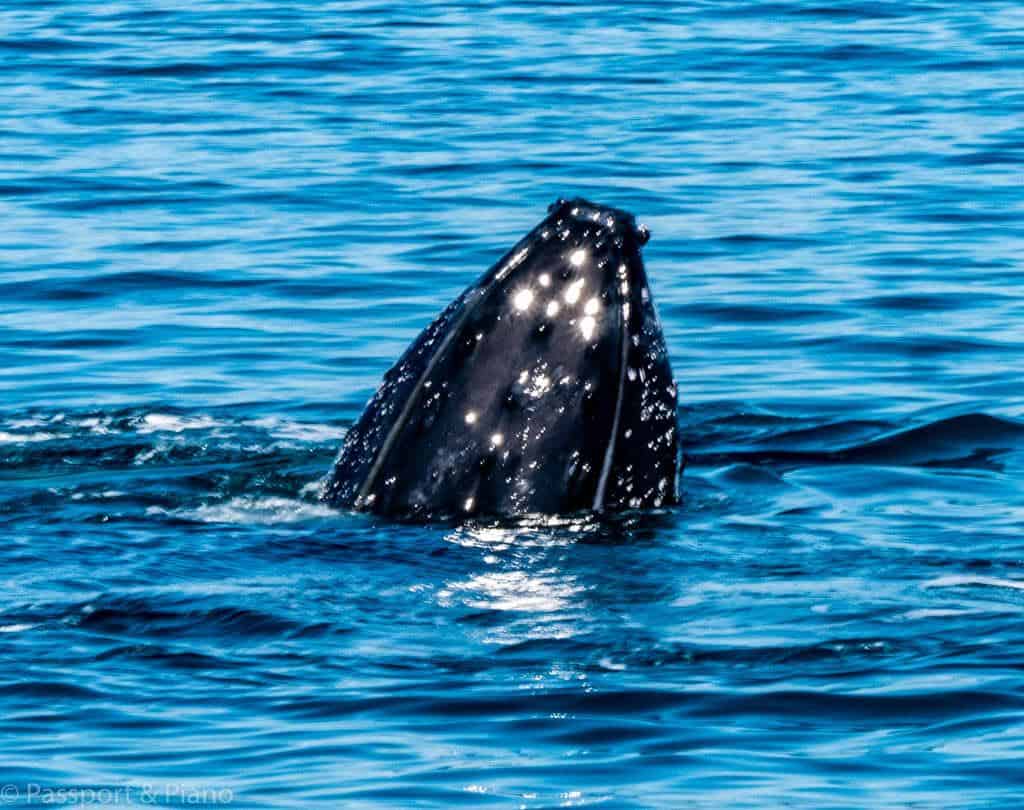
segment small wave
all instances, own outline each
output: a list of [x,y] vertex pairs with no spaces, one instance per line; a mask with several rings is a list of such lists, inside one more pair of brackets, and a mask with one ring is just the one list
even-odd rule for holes
[[189,432],[217,432],[218,436],[249,441],[284,439],[310,444],[333,443],[344,437],[347,428],[334,424],[297,421],[275,416],[247,419],[146,409],[105,412],[87,411],[75,414],[33,412],[14,414],[0,421],[0,442],[40,442],[56,439],[145,436],[152,434],[183,434]]
[[214,504],[205,504],[192,509],[165,509],[161,507],[150,507],[146,513],[150,515],[165,515],[205,523],[257,524],[268,525],[295,522],[334,516],[338,514],[335,510],[324,505],[281,497],[261,497],[241,496],[222,503]]
[[[969,413],[937,420],[913,427],[892,429],[880,436],[835,449],[827,448],[828,443],[844,432],[843,427],[835,424],[779,433],[758,439],[759,448],[688,453],[688,460],[698,465],[718,465],[742,463],[757,464],[769,463],[803,465],[848,463],[917,466],[967,467],[988,464],[994,456],[1024,447],[1024,423],[981,413]],[[850,432],[863,431],[866,422],[851,423]],[[820,449],[813,448],[814,443],[825,445]],[[733,437],[734,442],[743,437]]]
[[56,438],[56,434],[45,432],[38,432],[23,434],[18,434],[0,431],[0,443],[29,443],[49,441]]
[[976,586],[1002,588],[1024,591],[1024,579],[1018,580],[987,576],[957,575],[947,575],[924,583],[924,587],[935,588]]
[[38,416],[15,419],[8,423],[8,427],[15,429],[36,428],[64,421],[64,413],[58,413],[49,418],[40,417]]
[[901,430],[862,445],[839,452],[854,458],[916,464],[921,464],[966,458],[980,451],[997,451],[1011,449],[1019,445],[1024,434],[1024,424],[982,413],[970,413],[939,420],[913,428]]
[[78,501],[86,500],[87,498],[108,499],[124,497],[125,493],[119,490],[110,489],[96,492],[77,492],[71,495],[71,501]]
[[186,417],[171,414],[149,413],[142,417],[138,432],[143,434],[160,431],[175,432],[180,432],[188,430],[196,430],[209,429],[219,426],[218,422],[207,416]]
[[266,417],[245,422],[249,426],[264,429],[273,437],[287,439],[293,439],[308,442],[323,442],[340,440],[346,433],[345,429],[333,425],[323,424],[298,422],[272,417]]
[[88,417],[78,421],[78,425],[92,433],[98,435],[107,435],[114,431],[112,427],[113,419],[110,417]]
[[[903,614],[902,618],[908,621],[926,620],[931,619],[956,618],[982,615],[991,612],[987,610],[974,608],[922,608],[909,611]],[[1005,613],[1007,609],[1000,607],[1000,611]]]
[[228,633],[246,636],[267,634],[274,635],[302,630],[307,626],[275,611],[238,604],[203,605],[199,600],[211,594],[201,592],[197,594],[156,595],[126,594],[106,594],[93,601],[70,608],[64,617],[65,624],[99,632],[140,637],[152,636],[167,637]]

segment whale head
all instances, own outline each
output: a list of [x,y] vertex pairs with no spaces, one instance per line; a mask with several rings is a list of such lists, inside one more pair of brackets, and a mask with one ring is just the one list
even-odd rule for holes
[[338,505],[403,516],[429,518],[477,514],[506,515],[549,514],[656,507],[676,502],[679,465],[675,386],[640,252],[650,235],[628,212],[579,199],[554,202],[547,217],[450,305],[412,345],[391,370],[347,438],[323,493]]

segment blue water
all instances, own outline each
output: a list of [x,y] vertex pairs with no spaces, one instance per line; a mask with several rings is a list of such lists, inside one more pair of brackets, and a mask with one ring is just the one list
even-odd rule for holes
[[[1024,801],[1024,173],[1024,12],[1017,2],[966,2],[438,3],[7,0],[0,9],[0,665],[0,777],[3,802],[30,803],[29,787],[123,790],[107,803],[145,803],[143,785],[174,806],[187,790],[236,807],[1008,807]],[[681,507],[641,516],[514,525],[412,526],[332,511],[316,502],[316,485],[386,368],[442,307],[541,218],[552,199],[575,194],[633,211],[654,235],[644,254],[680,388],[679,418],[688,459]]]

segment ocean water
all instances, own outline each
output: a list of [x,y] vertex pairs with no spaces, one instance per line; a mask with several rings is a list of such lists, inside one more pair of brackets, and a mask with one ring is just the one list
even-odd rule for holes
[[[71,804],[266,807],[1009,807],[1024,803],[1024,57],[1024,11],[1018,2],[814,2],[449,3],[7,0],[0,8],[0,693],[0,803]],[[398,525],[321,506],[315,488],[382,374],[433,315],[540,219],[554,198],[576,194],[631,210],[654,234],[644,254],[680,389],[679,417],[688,462],[680,507],[649,514],[512,524]]]

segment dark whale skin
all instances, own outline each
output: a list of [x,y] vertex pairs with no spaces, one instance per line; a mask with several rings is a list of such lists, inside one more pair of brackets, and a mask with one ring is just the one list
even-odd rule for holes
[[657,508],[677,502],[681,467],[676,416],[676,388],[640,252],[649,235],[624,211],[577,199],[553,203],[546,218],[428,325],[392,368],[348,435],[321,494],[332,505],[402,518],[433,519],[476,515],[515,516]]

